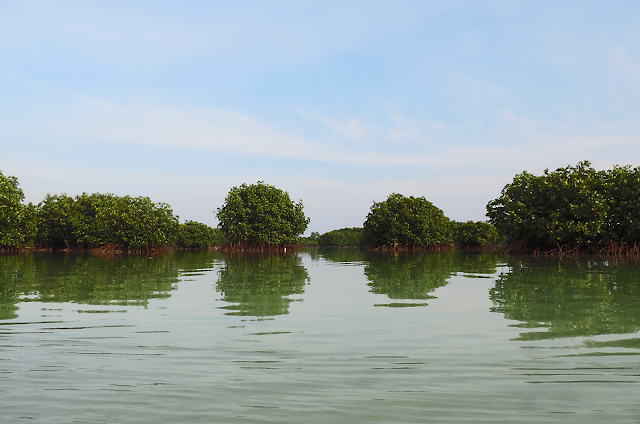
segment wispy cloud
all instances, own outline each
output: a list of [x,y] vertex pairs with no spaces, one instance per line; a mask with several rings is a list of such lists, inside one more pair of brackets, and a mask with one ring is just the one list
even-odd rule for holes
[[308,111],[299,108],[294,110],[302,117],[315,119],[323,125],[333,130],[342,135],[352,139],[361,138],[366,135],[367,131],[358,119],[353,118],[345,120],[337,120],[323,115],[314,110]]
[[505,108],[502,112],[502,116],[508,120],[519,125],[531,127],[535,125],[535,121],[532,119],[525,116],[517,115],[509,110]]
[[630,58],[627,50],[623,47],[617,46],[613,51],[611,57],[614,67],[621,73],[629,79],[631,79],[634,87],[637,88],[640,84],[640,66],[636,63]]
[[[471,167],[475,169],[513,169],[517,170],[561,166],[584,159],[607,158],[613,147],[628,149],[638,145],[639,141],[636,137],[589,137],[553,135],[538,133],[530,120],[505,111],[504,118],[524,123],[508,134],[509,138],[517,137],[518,143],[506,145],[476,143],[470,146],[464,143],[430,144],[420,143],[420,152],[415,146],[368,144],[365,150],[362,145],[330,144],[323,139],[295,136],[245,115],[234,112],[208,108],[186,109],[142,103],[121,105],[79,95],[76,104],[70,109],[58,111],[47,125],[42,126],[48,137],[56,135],[58,139],[68,139],[103,143],[111,141],[146,145],[169,146],[189,150],[309,160],[323,162],[355,164],[378,164],[408,166],[427,166],[431,169],[448,169],[464,172]],[[418,131],[412,127],[394,129],[397,137],[418,137]],[[506,136],[497,130],[487,129],[477,136],[486,139]],[[362,138],[366,140],[377,137],[380,133]],[[11,129],[16,130],[15,121]]]

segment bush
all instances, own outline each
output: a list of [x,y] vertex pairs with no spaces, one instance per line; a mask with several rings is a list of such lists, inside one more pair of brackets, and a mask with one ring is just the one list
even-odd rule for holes
[[474,221],[458,222],[452,221],[454,244],[458,246],[480,246],[494,243],[498,238],[498,234],[496,228],[491,223],[479,221],[475,222]]
[[239,187],[233,187],[228,194],[222,207],[217,209],[217,218],[221,221],[219,225],[231,245],[256,246],[283,246],[289,244],[296,244],[299,236],[306,230],[309,220],[304,216],[302,201],[295,203],[290,200],[288,193],[259,181],[258,183],[250,185],[243,184]]
[[38,225],[38,231],[34,241],[41,246],[56,248],[75,247],[92,248],[113,245],[126,249],[145,249],[163,247],[173,244],[176,238],[179,224],[169,205],[162,203],[154,203],[147,197],[116,196],[112,194],[83,194],[73,198],[66,195],[48,195],[39,205],[35,214]]
[[319,246],[359,246],[363,244],[363,233],[362,228],[352,227],[354,228],[344,228],[327,232],[318,237],[318,242]]
[[550,172],[546,169],[541,177],[526,172],[516,175],[511,183],[504,187],[499,198],[490,202],[487,206],[487,215],[500,234],[505,235],[508,240],[518,240],[530,242],[536,245],[545,246],[560,244],[574,246],[582,244],[591,245],[598,245],[610,242],[640,241],[640,168],[622,167],[617,166],[608,171],[595,171],[587,160],[574,167],[569,166]]
[[225,240],[224,235],[220,229],[210,227],[205,224],[192,221],[187,221],[179,226],[176,244],[180,247],[189,248],[204,248],[212,246],[224,244]]
[[629,166],[622,167],[616,166],[611,170],[609,170],[604,173],[602,185],[603,193],[608,205],[608,212],[605,222],[607,233],[604,238],[607,241],[612,240],[616,242],[629,241],[640,241],[640,167],[632,168]]
[[319,241],[320,234],[317,232],[312,232],[310,236],[308,237],[300,237],[299,240],[299,244],[302,246],[318,246],[319,244],[318,239]]
[[19,188],[17,178],[12,176],[5,176],[0,170],[0,247],[6,247],[17,248],[24,242],[24,235],[21,230],[21,226],[22,222],[25,217],[25,207],[22,203],[24,196],[23,191]]
[[423,197],[407,197],[393,193],[384,202],[374,202],[364,224],[363,232],[366,242],[373,246],[384,246],[427,247],[452,243],[451,225],[449,220],[441,210]]

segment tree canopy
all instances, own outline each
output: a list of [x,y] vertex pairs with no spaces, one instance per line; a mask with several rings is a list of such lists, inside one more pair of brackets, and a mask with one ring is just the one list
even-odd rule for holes
[[617,166],[608,171],[595,171],[587,160],[574,165],[552,171],[545,170],[543,175],[537,176],[525,171],[515,176],[512,183],[508,184],[503,188],[500,197],[487,204],[487,215],[498,231],[510,240],[521,240],[543,246],[559,244],[574,245],[596,245],[611,242],[640,241],[640,168],[622,167]]
[[147,249],[167,246],[174,243],[179,226],[178,217],[174,216],[169,205],[162,203],[154,203],[147,197],[118,196],[111,194],[88,194],[84,193],[73,198],[65,194],[59,195],[49,195],[39,204],[35,213],[38,226],[35,242],[40,246],[56,248],[75,247],[92,248],[111,245],[126,249]]
[[0,170],[0,247],[18,247],[24,240],[24,235],[21,229],[21,225],[25,217],[26,209],[22,202],[24,197],[24,193],[19,187],[17,178],[12,176],[4,176]]
[[363,245],[363,239],[362,228],[355,227],[351,228],[344,228],[327,232],[318,237],[318,246],[359,246]]
[[472,221],[460,222],[452,221],[454,245],[468,247],[477,247],[494,243],[498,238],[498,233],[495,227],[491,223],[479,221],[476,222]]
[[428,247],[452,243],[452,234],[450,221],[441,210],[423,197],[407,197],[393,192],[384,202],[374,202],[364,224],[363,230],[366,242],[373,246],[385,246]]
[[295,203],[291,200],[288,193],[258,180],[256,184],[249,185],[245,184],[231,189],[226,198],[224,205],[217,210],[217,217],[219,221],[219,226],[225,234],[229,243],[233,246],[284,246],[290,244],[296,244],[300,235],[306,230],[309,220],[304,214],[302,201]]
[[220,245],[224,244],[226,240],[222,231],[218,228],[214,228],[210,227],[205,224],[192,221],[187,221],[179,226],[176,242],[177,246],[185,248],[207,248],[211,246]]

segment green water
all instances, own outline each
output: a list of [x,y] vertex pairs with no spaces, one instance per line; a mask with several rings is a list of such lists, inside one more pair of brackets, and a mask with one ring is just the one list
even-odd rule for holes
[[317,423],[340,422],[415,423],[517,422],[640,423],[640,265],[632,261],[607,262],[597,258],[562,262],[546,260],[458,254],[386,255],[351,249],[308,250],[293,256],[228,256],[215,252],[178,252],[161,256],[98,257],[89,255],[33,254],[0,256],[0,423],[243,423],[266,422]]

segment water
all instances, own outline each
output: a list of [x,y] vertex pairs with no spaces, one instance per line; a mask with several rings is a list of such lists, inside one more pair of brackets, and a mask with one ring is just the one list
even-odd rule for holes
[[598,259],[564,262],[464,254],[385,255],[349,249],[303,251],[298,256],[232,257],[215,252],[181,252],[160,256],[99,257],[90,255],[38,254],[0,256],[0,423],[146,423],[363,422],[386,423],[451,422],[499,422],[640,423],[640,266],[633,262],[608,262]]

